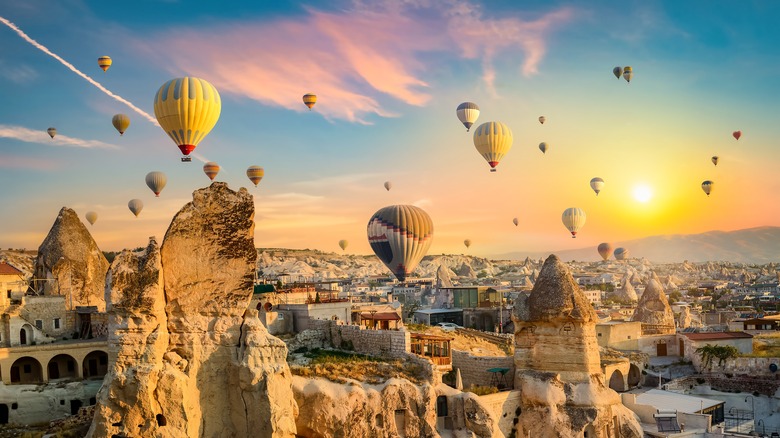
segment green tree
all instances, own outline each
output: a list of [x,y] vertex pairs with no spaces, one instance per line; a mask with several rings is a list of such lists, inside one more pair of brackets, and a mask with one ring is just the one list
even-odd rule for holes
[[703,366],[707,368],[711,368],[714,359],[718,359],[718,366],[722,366],[728,359],[739,357],[739,351],[736,347],[728,345],[717,345],[705,344],[707,345],[697,348],[695,351],[701,358]]

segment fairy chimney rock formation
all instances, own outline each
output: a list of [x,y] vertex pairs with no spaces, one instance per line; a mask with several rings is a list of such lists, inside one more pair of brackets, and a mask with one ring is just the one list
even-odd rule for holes
[[530,296],[521,295],[516,301],[513,316],[515,327],[515,389],[521,389],[521,413],[518,424],[518,436],[530,436],[542,438],[586,436],[600,438],[616,436],[642,436],[642,430],[634,414],[622,405],[618,394],[607,387],[600,365],[600,357],[595,328],[598,318],[591,304],[576,284],[567,268],[554,254],[545,261]]
[[80,306],[96,306],[99,311],[105,311],[104,286],[105,278],[109,263],[98,247],[91,235],[74,210],[63,207],[48,234],[38,249],[34,271],[34,287],[37,293],[47,295],[63,295],[67,297],[66,306],[70,309]]
[[682,329],[687,328],[692,326],[692,319],[689,307],[684,305],[681,309],[678,321],[678,326]]
[[653,273],[638,303],[633,316],[633,321],[639,321],[645,324],[659,326],[657,332],[673,334],[675,331],[675,324],[674,315],[657,275]]
[[620,288],[613,291],[611,295],[611,298],[619,302],[624,303],[634,303],[638,301],[638,296],[635,289],[632,284],[631,281],[634,274],[629,272],[624,278]]
[[98,408],[89,436],[215,437],[219,436],[294,437],[297,408],[293,397],[291,374],[286,361],[287,350],[285,344],[269,334],[257,318],[257,312],[246,311],[251,296],[257,254],[253,243],[254,207],[252,197],[246,190],[232,191],[223,183],[216,182],[193,193],[193,201],[185,205],[174,217],[159,252],[152,241],[145,255],[122,254],[112,269],[107,290],[115,304],[110,307],[109,332],[120,332],[111,340],[110,349],[116,359],[98,396]]

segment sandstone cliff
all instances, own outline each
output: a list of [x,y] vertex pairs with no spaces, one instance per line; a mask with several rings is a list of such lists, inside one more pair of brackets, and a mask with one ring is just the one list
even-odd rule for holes
[[160,251],[152,241],[144,254],[123,253],[116,260],[108,277],[107,292],[114,304],[110,308],[109,332],[117,334],[109,339],[110,354],[115,360],[98,397],[98,410],[90,432],[92,437],[294,437],[297,409],[291,388],[291,375],[286,362],[287,349],[283,343],[269,334],[257,318],[257,311],[245,311],[251,296],[256,257],[253,240],[254,207],[251,195],[244,189],[234,193],[223,183],[214,183],[208,188],[195,191],[192,202],[184,206],[173,219]]
[[675,324],[674,315],[659,280],[654,272],[638,303],[633,316],[633,320],[652,325],[665,326],[663,330],[659,329],[659,333],[675,333]]
[[63,207],[48,234],[40,246],[35,262],[34,275],[35,281],[33,286],[37,293],[47,295],[66,295],[71,297],[66,304],[70,310],[76,306],[97,306],[99,311],[105,311],[104,283],[109,264],[89,232],[73,209]]
[[596,341],[595,324],[599,318],[563,263],[552,254],[545,262],[529,298],[522,295],[515,303],[513,318],[515,325],[515,388],[521,391],[521,413],[517,426],[517,436],[531,436],[537,438],[589,437],[604,438],[616,436],[642,437],[642,430],[634,414],[621,404],[619,395],[606,386],[600,367],[599,348]]

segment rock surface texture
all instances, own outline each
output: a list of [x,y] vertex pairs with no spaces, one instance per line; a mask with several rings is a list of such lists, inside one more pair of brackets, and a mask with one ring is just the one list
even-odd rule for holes
[[633,321],[639,321],[645,324],[658,326],[655,331],[656,334],[671,334],[675,333],[675,323],[674,314],[669,304],[658,277],[653,273],[638,303],[633,316]]
[[576,284],[565,265],[552,254],[545,262],[530,296],[521,295],[515,303],[513,318],[515,325],[515,388],[521,390],[521,409],[516,436],[549,437],[591,437],[604,438],[616,436],[640,437],[644,434],[634,414],[621,403],[619,395],[606,386],[600,367],[600,358],[595,329],[598,318],[588,300]]
[[610,297],[620,303],[636,303],[638,300],[638,296],[636,291],[631,282],[633,274],[627,274],[624,278],[621,284],[620,288],[613,291]]
[[286,362],[287,349],[283,342],[268,334],[254,311],[246,311],[252,293],[256,256],[253,238],[254,205],[250,194],[244,189],[234,193],[223,183],[213,183],[210,187],[193,192],[193,200],[178,212],[168,229],[161,250],[153,240],[143,254],[123,253],[116,260],[107,279],[106,293],[114,304],[109,308],[109,353],[114,361],[98,398],[98,408],[89,437],[294,437],[297,407],[293,396],[291,374]]
[[40,295],[71,295],[66,305],[70,309],[80,306],[97,306],[99,311],[105,311],[104,283],[109,264],[89,232],[74,210],[63,207],[48,234],[40,246],[35,262],[34,275],[35,281],[33,286]]

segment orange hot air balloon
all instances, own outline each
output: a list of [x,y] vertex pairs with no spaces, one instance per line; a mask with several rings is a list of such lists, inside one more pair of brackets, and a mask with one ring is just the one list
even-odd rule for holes
[[254,184],[256,188],[258,184],[264,176],[264,169],[259,166],[253,165],[248,168],[246,172],[247,176],[253,184]]
[[98,58],[98,64],[99,66],[104,72],[107,71],[112,64],[112,59],[108,56],[102,56]]
[[739,140],[742,134],[742,132],[740,130],[732,132],[732,136],[737,140]]
[[220,170],[220,166],[217,163],[213,162],[208,162],[204,164],[203,169],[204,173],[208,176],[211,181],[213,181],[215,177],[216,177]]

